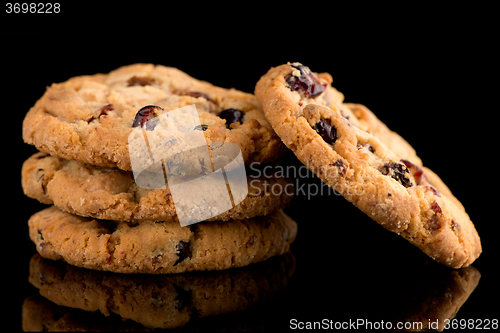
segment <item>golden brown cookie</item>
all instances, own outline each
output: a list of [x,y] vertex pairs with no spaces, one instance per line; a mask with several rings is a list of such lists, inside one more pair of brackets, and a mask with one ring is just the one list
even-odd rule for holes
[[34,145],[41,151],[67,159],[75,159],[89,164],[120,168],[127,171],[132,170],[128,146],[128,139],[134,128],[145,125],[146,120],[179,108],[191,105],[196,106],[201,123],[192,130],[202,131],[208,144],[212,142],[224,142],[237,144],[240,148],[245,163],[271,161],[284,152],[284,147],[265,118],[261,109],[254,96],[234,89],[226,89],[214,86],[207,82],[197,80],[175,68],[149,64],[137,64],[122,67],[109,73],[74,77],[65,82],[52,84],[41,98],[27,114],[23,123],[23,139],[28,143]]
[[[87,164],[74,160],[70,161],[39,152],[33,155],[23,164],[22,173],[22,185],[26,195],[47,204],[53,204],[65,211],[82,216],[103,219],[126,221],[144,220],[151,221],[178,221],[177,212],[182,209],[186,214],[190,212],[190,197],[188,193],[174,203],[172,196],[168,188],[164,189],[147,189],[139,187],[135,182],[132,173],[115,168],[100,167]],[[192,221],[199,221],[198,216],[208,210],[209,221],[225,221],[231,219],[249,218],[268,214],[285,207],[293,197],[293,184],[286,178],[260,176],[254,178],[250,173],[247,178],[247,183],[241,184],[248,193],[240,203],[218,215],[211,214],[217,207],[208,202],[192,212]],[[210,184],[215,180],[207,179],[204,185],[211,191],[210,196],[217,200],[218,196],[217,187]],[[191,190],[196,192],[201,189],[196,186],[190,187],[186,186],[185,191]],[[226,192],[218,194],[228,194],[225,185],[221,188]],[[273,191],[273,187],[287,190]]]
[[198,223],[188,227],[182,227],[176,222],[151,222],[129,223],[116,221],[91,219],[69,214],[52,206],[33,215],[28,221],[30,237],[42,257],[55,260],[63,260],[72,265],[85,268],[123,273],[145,273],[156,274],[211,270],[220,270],[252,264],[286,252],[296,237],[297,224],[282,211],[261,217],[223,222],[219,221]]
[[264,110],[266,117],[287,147],[291,149],[300,160],[322,180],[373,219],[386,228],[401,235],[437,261],[455,268],[469,266],[481,253],[480,240],[472,222],[462,206],[436,174],[424,167],[411,146],[403,139],[380,122],[366,107],[343,103],[343,95],[330,86],[331,76],[325,73],[316,75],[302,64],[294,63],[270,69],[257,83],[255,93]]

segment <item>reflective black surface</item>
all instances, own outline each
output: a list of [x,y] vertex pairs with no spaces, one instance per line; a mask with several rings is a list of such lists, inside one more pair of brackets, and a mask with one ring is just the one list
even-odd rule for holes
[[[205,22],[202,36],[187,36],[165,26],[166,34],[154,33],[152,38],[149,30],[126,36],[101,29],[92,33],[79,30],[72,25],[44,30],[43,25],[33,26],[30,33],[4,35],[4,92],[2,96],[3,123],[8,126],[2,132],[2,171],[4,186],[2,245],[2,261],[4,321],[12,332],[22,330],[23,303],[34,296],[38,307],[52,311],[59,320],[67,313],[71,320],[116,329],[142,326],[129,320],[124,322],[115,313],[108,317],[53,305],[37,294],[39,290],[29,282],[29,263],[36,250],[28,235],[27,221],[29,217],[46,206],[24,196],[20,184],[21,164],[37,150],[22,143],[21,126],[24,115],[52,82],[60,82],[76,75],[107,72],[122,65],[138,62],[151,62],[177,67],[196,77],[221,86],[252,92],[256,81],[271,67],[290,61],[300,61],[315,71],[326,71],[332,74],[335,86],[346,95],[346,101],[364,103],[392,129],[400,133],[413,145],[425,164],[439,174],[466,208],[481,237],[483,253],[468,270],[453,270],[435,262],[402,238],[385,230],[344,199],[336,195],[315,178],[302,174],[297,184],[298,194],[286,211],[299,225],[298,236],[291,248],[295,261],[295,269],[285,286],[268,299],[238,313],[203,318],[187,325],[186,330],[211,331],[229,330],[274,331],[305,327],[315,322],[326,323],[375,322],[440,318],[456,314],[456,320],[467,320],[486,329],[486,320],[500,319],[494,300],[500,296],[497,280],[498,238],[496,179],[496,94],[488,82],[492,66],[487,57],[490,43],[483,40],[481,26],[468,35],[456,21],[446,29],[418,31],[398,25],[379,31],[368,25],[362,32],[354,33],[352,28],[362,23],[351,21],[335,25],[339,30],[316,37],[297,37],[298,31],[277,37],[272,30],[252,28],[236,39],[228,38],[227,29],[214,28]],[[280,162],[289,165],[301,166],[290,151]]]
[[[198,318],[199,314],[191,308],[183,330],[192,331],[217,331],[221,330],[274,331],[305,327],[316,322],[324,328],[330,325],[355,325],[360,329],[374,327],[369,325],[395,325],[399,322],[418,321],[424,325],[451,318],[456,314],[456,320],[494,319],[497,313],[489,301],[498,294],[496,273],[491,264],[495,249],[488,245],[488,235],[482,239],[485,252],[470,268],[456,270],[437,263],[400,237],[385,230],[372,221],[341,197],[325,196],[315,199],[297,196],[287,211],[299,224],[298,236],[287,258],[275,258],[271,261],[248,267],[252,272],[264,271],[255,281],[265,281],[275,286],[261,301],[255,303],[252,295],[246,294],[241,299],[245,305],[240,307],[241,312]],[[68,272],[94,275],[93,282],[98,284],[95,288],[87,281],[89,290],[107,289],[115,275],[119,285],[121,280],[142,281],[158,285],[162,281],[169,281],[169,277],[148,276],[131,276],[65,268],[65,264],[46,260],[37,273],[31,268],[32,282],[28,282],[30,261],[36,249],[27,236],[27,228],[18,227],[16,258],[10,256],[6,262],[16,269],[6,271],[9,282],[7,290],[13,289],[9,310],[14,326],[20,328],[22,320],[32,318],[45,321],[47,314],[37,316],[26,309],[51,312],[57,322],[57,327],[119,330],[144,328],[132,320],[123,321],[113,310],[107,318],[99,311],[93,313],[54,305],[38,294],[38,288],[49,290],[43,283],[50,283],[50,267],[57,267],[65,273],[58,275],[69,277]],[[181,291],[191,289],[185,285],[183,290],[174,288],[168,309],[179,307],[179,302],[189,304],[190,294]],[[199,277],[229,274],[225,272],[196,273]],[[143,303],[148,303],[152,297],[150,292],[144,295]],[[316,213],[319,209],[330,210],[333,215]],[[100,305],[105,309],[117,307],[108,303]],[[153,301],[165,303],[158,294]],[[129,311],[124,317],[138,319]],[[65,286],[76,294],[78,288]],[[314,184],[319,180],[310,179],[307,184]],[[30,209],[39,205],[30,203]],[[307,208],[313,213],[306,215]],[[33,284],[33,275],[38,282]],[[136,311],[145,312],[148,308]]]

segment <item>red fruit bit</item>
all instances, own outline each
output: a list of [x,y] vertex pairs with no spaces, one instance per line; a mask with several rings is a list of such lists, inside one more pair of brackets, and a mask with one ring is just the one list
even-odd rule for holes
[[345,165],[342,160],[338,160],[333,163],[333,166],[335,166],[339,169],[339,173],[343,176],[345,176],[346,171],[347,167],[346,169]]
[[94,112],[91,117],[86,120],[88,124],[89,123],[93,121],[93,120],[98,119],[103,115],[107,115],[109,111],[113,111],[114,109],[114,105],[112,104],[107,104]]
[[432,231],[440,230],[441,226],[438,222],[438,215],[442,215],[443,211],[439,205],[436,201],[432,201],[430,209],[434,211],[434,215],[427,221],[428,230]]
[[409,170],[410,172],[413,176],[415,180],[417,185],[424,185],[429,184],[428,176],[424,173],[423,169],[416,165],[415,165],[409,161],[402,159],[401,162],[403,162]]
[[409,176],[409,171],[406,165],[399,163],[393,162],[389,162],[384,164],[380,171],[383,175],[388,175],[400,183],[407,188],[413,186],[413,184],[408,176]]
[[311,98],[317,97],[326,90],[327,83],[320,83],[317,78],[310,70],[307,66],[305,66],[297,63],[290,65],[300,71],[300,76],[296,76],[291,73],[286,79],[287,84],[288,83],[290,90],[295,91],[302,91],[306,97]]
[[156,82],[155,81],[153,78],[147,77],[142,77],[132,76],[127,82],[128,86],[142,86],[151,85]]
[[435,201],[433,201],[433,203],[431,205],[431,209],[437,214],[441,214],[443,213],[441,208],[439,204]]
[[433,186],[429,185],[425,185],[424,187],[429,190],[433,192],[436,196],[441,197],[440,191],[439,193]]
[[44,250],[46,245],[45,240],[44,238],[41,230],[36,231],[38,232],[38,239],[36,240],[40,240],[39,247],[39,249],[42,253]]
[[136,116],[132,125],[132,127],[136,127],[141,126],[142,129],[146,123],[146,130],[150,130],[154,129],[154,125],[148,125],[147,121],[158,116],[159,115],[165,110],[159,106],[149,105],[142,108],[137,112]]
[[335,127],[331,124],[331,120],[329,119],[320,119],[313,127],[313,128],[323,139],[326,143],[330,144],[334,144],[337,139],[337,132]]
[[375,149],[369,144],[365,144],[357,143],[357,149],[359,150],[365,147],[369,147],[367,148],[370,152],[374,153],[375,151]]

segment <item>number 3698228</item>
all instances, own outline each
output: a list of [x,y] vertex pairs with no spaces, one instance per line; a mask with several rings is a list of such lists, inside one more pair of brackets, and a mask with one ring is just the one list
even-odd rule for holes
[[6,3],[6,13],[10,14],[11,13],[17,14],[20,13],[34,13],[43,14],[60,13],[61,9],[60,3]]

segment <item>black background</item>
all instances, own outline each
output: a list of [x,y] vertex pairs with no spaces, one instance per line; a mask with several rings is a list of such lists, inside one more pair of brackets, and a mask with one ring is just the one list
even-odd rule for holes
[[[29,259],[36,249],[28,237],[27,219],[45,206],[23,195],[20,179],[21,164],[37,149],[23,143],[21,132],[23,116],[51,83],[64,81],[73,76],[108,72],[122,65],[144,62],[176,67],[195,77],[220,86],[252,92],[257,81],[270,67],[293,61],[300,61],[316,72],[329,72],[333,77],[335,87],[345,94],[346,101],[366,104],[384,123],[410,141],[424,163],[440,176],[464,205],[482,239],[483,253],[473,265],[482,274],[478,286],[458,312],[456,319],[499,319],[495,300],[500,296],[497,282],[498,248],[497,186],[498,178],[497,100],[498,88],[494,25],[487,17],[488,9],[452,8],[441,9],[391,8],[359,8],[346,10],[314,4],[314,8],[284,6],[275,10],[245,6],[230,8],[224,13],[210,6],[179,9],[133,5],[109,8],[92,3],[63,5],[61,14],[2,14],[2,118],[4,126],[2,133],[3,156],[1,165],[4,185],[2,274],[4,278],[4,306],[9,312],[3,321],[16,330],[21,328],[21,309],[24,298],[37,292],[27,281]],[[233,320],[273,329],[287,329],[291,318],[301,321],[358,319],[386,320],[402,307],[398,296],[402,293],[421,292],[418,287],[439,278],[434,270],[449,272],[399,236],[385,230],[344,199],[333,195],[307,197],[298,195],[286,211],[299,223],[298,237],[292,248],[298,267],[286,289],[274,302],[257,307]],[[281,163],[301,165],[289,151]],[[320,185],[318,179],[310,178],[299,181]]]

